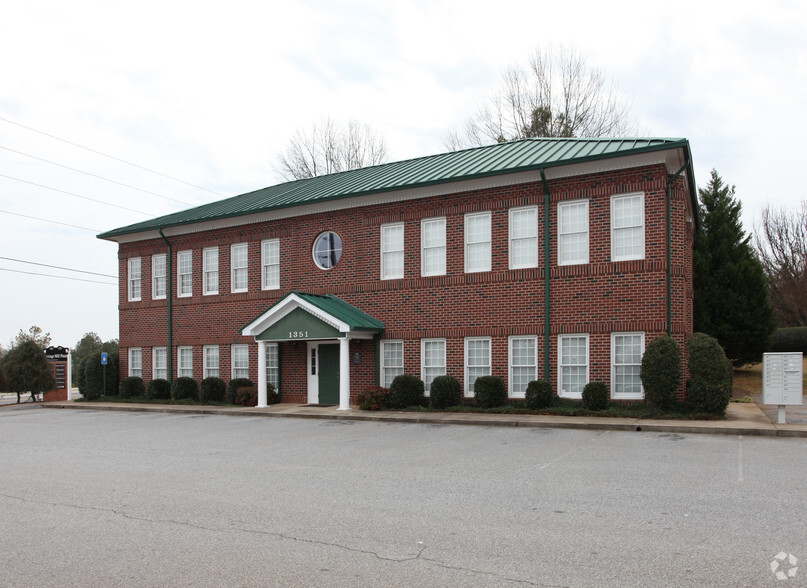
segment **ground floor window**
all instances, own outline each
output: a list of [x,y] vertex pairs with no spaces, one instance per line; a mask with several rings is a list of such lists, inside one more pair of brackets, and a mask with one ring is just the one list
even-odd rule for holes
[[611,397],[617,399],[642,399],[644,395],[640,377],[642,356],[644,351],[644,333],[613,333],[611,339]]
[[515,398],[525,398],[528,383],[537,379],[537,337],[531,336],[529,337],[512,337],[509,341],[509,376],[510,389],[509,396]]
[[152,359],[153,375],[153,379],[168,379],[167,364],[167,349],[164,347],[155,347],[153,350],[153,361]]
[[587,334],[579,334],[577,335],[560,335],[559,340],[559,396],[570,398],[581,398],[583,389],[588,381],[588,362],[589,338]]
[[404,359],[403,350],[404,346],[403,341],[381,341],[381,387],[389,388],[394,378],[404,373]]
[[267,382],[273,385],[276,391],[279,392],[279,356],[278,345],[275,343],[266,344],[266,372]]
[[474,393],[474,384],[477,378],[491,374],[491,342],[490,338],[467,338],[465,341],[465,396],[472,397]]
[[178,377],[193,377],[193,351],[191,346],[184,346],[182,347],[178,347]]
[[232,378],[249,378],[249,349],[248,345],[232,345]]
[[219,377],[219,346],[204,346],[204,359],[203,376],[204,378],[213,377]]
[[422,377],[427,395],[429,393],[431,383],[435,378],[446,374],[446,339],[424,339],[422,342],[421,355]]
[[129,348],[129,376],[142,378],[142,348]]

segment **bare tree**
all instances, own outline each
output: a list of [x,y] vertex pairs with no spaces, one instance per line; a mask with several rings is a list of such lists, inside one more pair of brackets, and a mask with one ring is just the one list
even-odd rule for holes
[[307,131],[298,130],[292,138],[284,152],[278,156],[277,167],[280,174],[287,180],[296,180],[360,168],[385,162],[387,158],[386,141],[368,125],[351,119],[346,125],[341,125],[326,117]]
[[774,209],[769,205],[763,210],[761,222],[755,229],[755,245],[768,278],[771,295],[771,301],[779,316],[780,326],[785,327],[802,326],[807,325],[807,200],[801,200],[799,211],[793,212],[781,209]]
[[477,146],[530,137],[583,137],[622,136],[636,131],[632,120],[630,103],[606,77],[603,71],[589,65],[584,57],[574,49],[561,47],[558,51],[537,49],[530,58],[527,68],[511,67],[503,73],[501,86],[467,122],[461,131],[451,130],[442,140],[448,149],[455,149],[461,146]]

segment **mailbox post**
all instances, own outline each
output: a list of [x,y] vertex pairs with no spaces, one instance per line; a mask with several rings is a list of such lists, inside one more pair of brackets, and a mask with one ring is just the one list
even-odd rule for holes
[[786,424],[786,405],[803,405],[803,353],[765,353],[763,357],[763,404],[778,405],[778,424]]

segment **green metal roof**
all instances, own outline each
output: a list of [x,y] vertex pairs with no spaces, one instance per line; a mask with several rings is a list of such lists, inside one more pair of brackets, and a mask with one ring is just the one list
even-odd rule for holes
[[681,138],[536,138],[515,141],[412,159],[283,183],[204,205],[102,233],[97,238],[110,239],[122,235],[251,214],[306,204],[504,174],[541,169],[608,158],[679,148],[685,149],[685,160],[691,160],[688,140]]

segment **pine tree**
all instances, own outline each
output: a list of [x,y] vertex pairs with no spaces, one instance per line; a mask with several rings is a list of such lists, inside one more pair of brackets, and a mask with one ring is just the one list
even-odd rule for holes
[[740,218],[742,206],[735,196],[735,187],[726,185],[716,170],[712,170],[709,183],[706,188],[699,189],[699,209],[700,231],[695,235],[694,258],[694,330],[706,333],[716,338],[735,366],[761,360],[768,338],[776,327],[774,311],[770,303],[766,279],[763,268],[742,227]]

